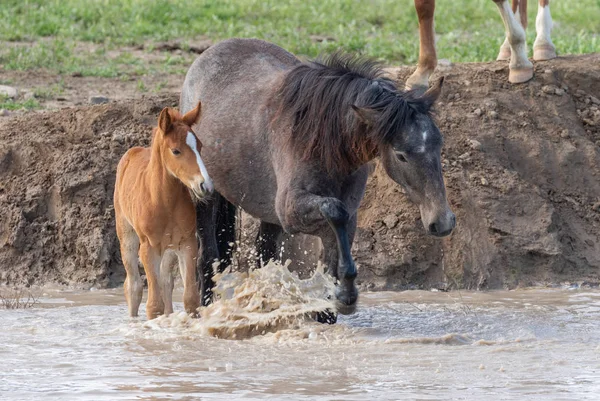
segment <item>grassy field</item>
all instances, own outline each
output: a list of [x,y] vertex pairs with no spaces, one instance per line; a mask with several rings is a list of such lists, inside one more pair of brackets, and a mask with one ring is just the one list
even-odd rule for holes
[[[75,73],[90,76],[133,76],[151,73],[181,73],[189,66],[189,58],[166,53],[151,63],[128,48],[144,45],[144,52],[152,52],[152,42],[180,39],[185,46],[201,38],[216,40],[232,37],[254,37],[269,40],[297,54],[311,56],[338,48],[369,55],[392,64],[415,64],[418,53],[417,21],[412,0],[215,0],[0,0],[0,67],[9,70],[27,70],[44,68],[63,74]],[[496,6],[490,0],[438,0],[436,22],[439,56],[456,62],[494,60],[503,36],[503,28]],[[600,52],[600,0],[561,0],[551,2],[555,24],[553,39],[561,54]],[[528,34],[530,46],[534,38],[536,1],[529,0],[530,27]]]

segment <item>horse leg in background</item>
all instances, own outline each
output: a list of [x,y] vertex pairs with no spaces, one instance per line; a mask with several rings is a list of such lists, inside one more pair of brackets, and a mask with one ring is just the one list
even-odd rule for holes
[[283,230],[281,226],[261,221],[258,234],[255,241],[255,245],[257,252],[257,266],[261,267],[267,264],[271,260],[278,260],[277,254],[278,246],[278,242],[277,240],[280,234]]
[[164,313],[164,303],[161,295],[160,274],[161,257],[157,249],[153,248],[148,242],[142,242],[140,248],[140,258],[145,270],[148,283],[148,297],[146,305],[146,312],[148,319],[153,319]]
[[498,7],[505,27],[506,34],[511,50],[511,57],[509,67],[509,82],[514,83],[522,83],[530,80],[533,76],[533,66],[527,57],[527,49],[525,32],[520,22],[516,19],[513,11],[508,3],[508,0],[493,0]]
[[168,251],[163,256],[160,267],[160,274],[161,292],[163,297],[164,309],[164,314],[168,316],[173,312],[172,294],[174,285],[173,271],[176,263],[177,263],[177,256],[174,252]]
[[183,249],[179,255],[179,264],[180,270],[184,284],[184,294],[183,299],[184,307],[187,313],[195,317],[197,316],[197,310],[200,305],[200,301],[199,286],[197,280],[197,264],[198,248],[196,239],[194,238],[181,245]]
[[550,0],[539,0],[538,7],[538,11],[536,19],[536,27],[537,35],[533,47],[533,58],[537,61],[549,60],[557,57],[556,49],[551,39],[550,35],[552,27],[552,21],[549,4]]
[[143,290],[143,284],[139,273],[138,256],[140,245],[139,239],[134,229],[128,222],[117,215],[116,222],[116,229],[120,244],[121,257],[126,271],[126,277],[124,285],[124,291],[127,302],[130,317],[137,317],[140,304],[142,300]]
[[[526,31],[528,23],[527,12],[527,0],[512,0],[512,10],[515,15],[515,18],[519,19],[522,27]],[[497,59],[499,61],[505,61],[510,60],[511,54],[511,50],[509,41],[507,36],[505,36],[505,40],[501,46]]]
[[437,65],[437,58],[435,44],[434,15],[435,7],[435,0],[414,0],[415,8],[418,16],[419,26],[419,56],[417,68],[413,74],[408,79],[405,85],[407,90],[412,89],[426,90],[429,85],[429,77],[434,71]]

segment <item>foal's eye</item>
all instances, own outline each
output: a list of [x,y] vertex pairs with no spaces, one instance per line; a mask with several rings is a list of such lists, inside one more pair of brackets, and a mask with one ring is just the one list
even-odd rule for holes
[[181,153],[179,149],[172,149],[172,153],[176,156],[180,155]]

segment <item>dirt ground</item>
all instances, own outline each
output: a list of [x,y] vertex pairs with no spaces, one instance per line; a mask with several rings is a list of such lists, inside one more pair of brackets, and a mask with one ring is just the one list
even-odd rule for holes
[[[506,63],[441,65],[437,73],[446,76],[444,91],[437,106],[437,122],[445,137],[443,160],[449,200],[459,222],[453,236],[440,240],[425,236],[417,208],[408,202],[399,186],[391,181],[376,162],[359,215],[359,226],[353,250],[359,269],[359,282],[362,288],[377,289],[434,288],[442,289],[465,288],[481,289],[537,285],[573,284],[598,285],[600,277],[600,54],[566,57],[536,64],[536,77],[526,84],[509,85]],[[177,104],[177,92],[184,76],[166,76],[160,94],[141,96],[134,81],[62,76],[64,90],[60,95],[39,101],[50,111],[16,112],[0,119],[0,283],[11,285],[56,283],[81,287],[119,285],[123,276],[113,221],[112,194],[117,161],[131,145],[148,145],[152,127],[162,107]],[[304,271],[313,265],[320,245],[309,238],[297,237],[285,240],[285,257],[291,254]],[[26,94],[32,88],[52,85],[62,78],[42,73],[0,73],[0,77]],[[85,105],[89,96],[97,94],[109,96],[111,103],[95,106]],[[251,219],[245,219],[242,241],[248,242],[253,236]],[[390,69],[400,80],[407,77],[411,68]],[[290,246],[301,251],[290,253]]]

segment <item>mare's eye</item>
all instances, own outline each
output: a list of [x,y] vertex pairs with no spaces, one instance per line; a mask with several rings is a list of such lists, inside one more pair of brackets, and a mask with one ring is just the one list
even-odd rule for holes
[[396,155],[399,161],[406,163],[407,161],[407,160],[403,154],[399,152],[397,152]]
[[172,153],[176,156],[180,155],[181,153],[179,149],[172,149]]

